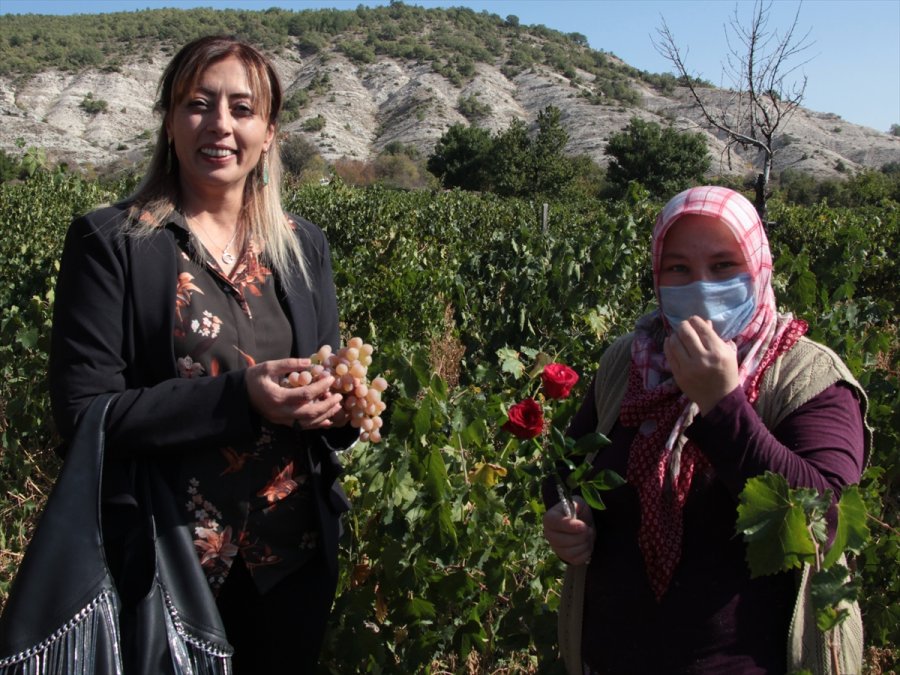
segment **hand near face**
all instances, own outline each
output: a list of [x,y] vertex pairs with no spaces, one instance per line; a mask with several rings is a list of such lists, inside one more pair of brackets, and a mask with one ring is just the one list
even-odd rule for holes
[[245,380],[251,406],[263,417],[273,423],[288,426],[296,425],[303,429],[320,429],[341,426],[347,422],[347,417],[341,406],[342,396],[329,390],[334,378],[330,375],[306,385],[293,388],[281,386],[281,382],[289,373],[306,368],[311,364],[309,359],[288,358],[260,363],[247,369]]
[[543,533],[551,548],[558,557],[569,564],[581,565],[589,563],[593,549],[596,535],[593,525],[593,516],[591,510],[581,497],[574,497],[576,509],[575,517],[570,517],[565,514],[562,502],[558,503],[544,514],[543,521]]
[[706,414],[725,396],[739,385],[737,355],[733,343],[723,341],[715,332],[708,320],[694,316],[683,322],[664,341],[664,352],[676,383],[682,392],[699,407],[701,414]]

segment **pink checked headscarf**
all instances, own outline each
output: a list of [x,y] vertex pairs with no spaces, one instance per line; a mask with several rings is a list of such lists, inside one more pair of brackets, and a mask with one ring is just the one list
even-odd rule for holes
[[[676,386],[663,353],[662,341],[668,329],[665,317],[657,310],[639,320],[636,327],[628,387],[621,407],[620,420],[625,426],[639,428],[630,450],[626,478],[637,490],[641,507],[641,523],[638,537],[651,585],[658,599],[666,592],[680,557],[682,533],[682,511],[694,473],[710,466],[701,450],[685,438],[684,432],[698,412],[697,406],[686,398]],[[668,202],[658,217],[654,228],[651,247],[654,289],[659,300],[658,280],[664,239],[671,227],[685,215],[710,216],[729,229],[737,240],[746,261],[756,302],[755,313],[746,327],[734,340],[739,364],[739,381],[751,402],[756,400],[762,375],[777,356],[789,350],[806,330],[806,323],[796,320],[789,314],[779,315],[771,285],[772,263],[767,237],[755,207],[744,197],[731,189],[704,185],[681,192]]]

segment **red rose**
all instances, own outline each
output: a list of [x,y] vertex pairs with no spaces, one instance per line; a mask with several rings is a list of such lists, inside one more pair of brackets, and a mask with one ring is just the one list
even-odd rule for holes
[[529,439],[540,435],[543,429],[544,421],[542,408],[534,399],[528,398],[510,407],[508,414],[508,421],[501,427],[506,431],[522,439]]
[[563,399],[568,397],[572,388],[579,380],[579,375],[571,368],[563,364],[555,363],[551,363],[544,367],[541,375],[545,393],[548,398],[557,399]]

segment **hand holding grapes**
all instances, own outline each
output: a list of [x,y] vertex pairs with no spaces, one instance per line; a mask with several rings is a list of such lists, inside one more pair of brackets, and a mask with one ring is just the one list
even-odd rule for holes
[[288,389],[280,384],[289,374],[309,367],[311,363],[309,359],[288,358],[260,363],[247,369],[246,385],[251,405],[262,417],[273,423],[288,426],[297,426],[304,429],[328,428],[339,425],[342,420],[341,395],[330,390],[333,378],[327,377],[303,387]]
[[383,422],[381,416],[386,407],[381,396],[388,385],[384,378],[376,377],[370,382],[366,379],[373,348],[358,337],[352,337],[345,346],[334,353],[329,345],[323,345],[306,363],[304,367],[291,372],[281,380],[282,387],[292,390],[307,389],[327,381],[326,390],[341,398],[340,409],[330,420],[331,425],[339,425],[348,422],[355,428],[360,428],[360,440],[376,443],[380,441]]

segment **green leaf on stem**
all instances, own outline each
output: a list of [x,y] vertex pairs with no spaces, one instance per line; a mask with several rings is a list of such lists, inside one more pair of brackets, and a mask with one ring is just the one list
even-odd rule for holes
[[590,485],[599,490],[606,491],[617,488],[625,484],[626,480],[616,472],[612,470],[605,469],[598,472],[589,482]]
[[767,471],[763,476],[750,479],[741,493],[736,528],[744,537],[747,544],[747,561],[753,578],[790,569],[815,560],[816,546],[807,527],[806,514],[782,476]]
[[848,613],[848,608],[841,607],[841,603],[850,602],[858,598],[860,584],[858,579],[848,580],[849,570],[843,565],[837,564],[814,573],[810,581],[810,596],[816,615],[817,626],[824,632],[832,629],[842,621]]
[[849,551],[859,553],[871,537],[866,521],[867,510],[860,494],[858,486],[853,485],[846,488],[837,504],[838,520],[834,540],[823,562],[823,568],[830,568],[843,552]]
[[436,615],[435,604],[422,598],[414,597],[409,599],[403,609],[406,616],[415,619],[433,619]]
[[432,498],[437,501],[442,501],[447,497],[450,487],[446,466],[442,454],[438,449],[433,447],[423,459],[422,466],[424,473],[423,482],[424,486],[428,491]]
[[432,400],[430,397],[424,397],[420,403],[413,420],[414,430],[414,437],[420,442],[423,447],[427,445],[428,432],[430,431],[433,417]]
[[554,426],[551,426],[551,440],[555,454],[558,457],[566,454],[567,444],[568,446],[566,437],[561,430]]
[[601,498],[598,490],[590,483],[586,483],[581,486],[581,493],[587,504],[592,508],[596,510],[605,510],[605,505]]
[[619,487],[627,482],[618,474],[611,470],[601,470],[589,480],[584,480],[584,475],[593,470],[591,464],[583,463],[568,477],[566,483],[570,490],[579,490],[587,503],[593,508],[599,510],[605,509],[605,505],[602,500],[599,493]]
[[458,543],[458,537],[448,502],[442,500],[433,510],[433,516],[436,516],[440,547],[450,547],[455,548]]
[[576,454],[581,455],[586,455],[610,444],[610,440],[603,434],[594,432],[584,435],[576,441],[573,448]]
[[566,480],[566,484],[569,489],[573,490],[579,487],[583,479],[584,475],[593,468],[587,463],[583,463],[577,466],[568,476]]
[[508,348],[502,348],[497,350],[497,354],[500,360],[501,371],[513,375],[517,380],[523,373],[525,368],[520,359],[518,351]]

